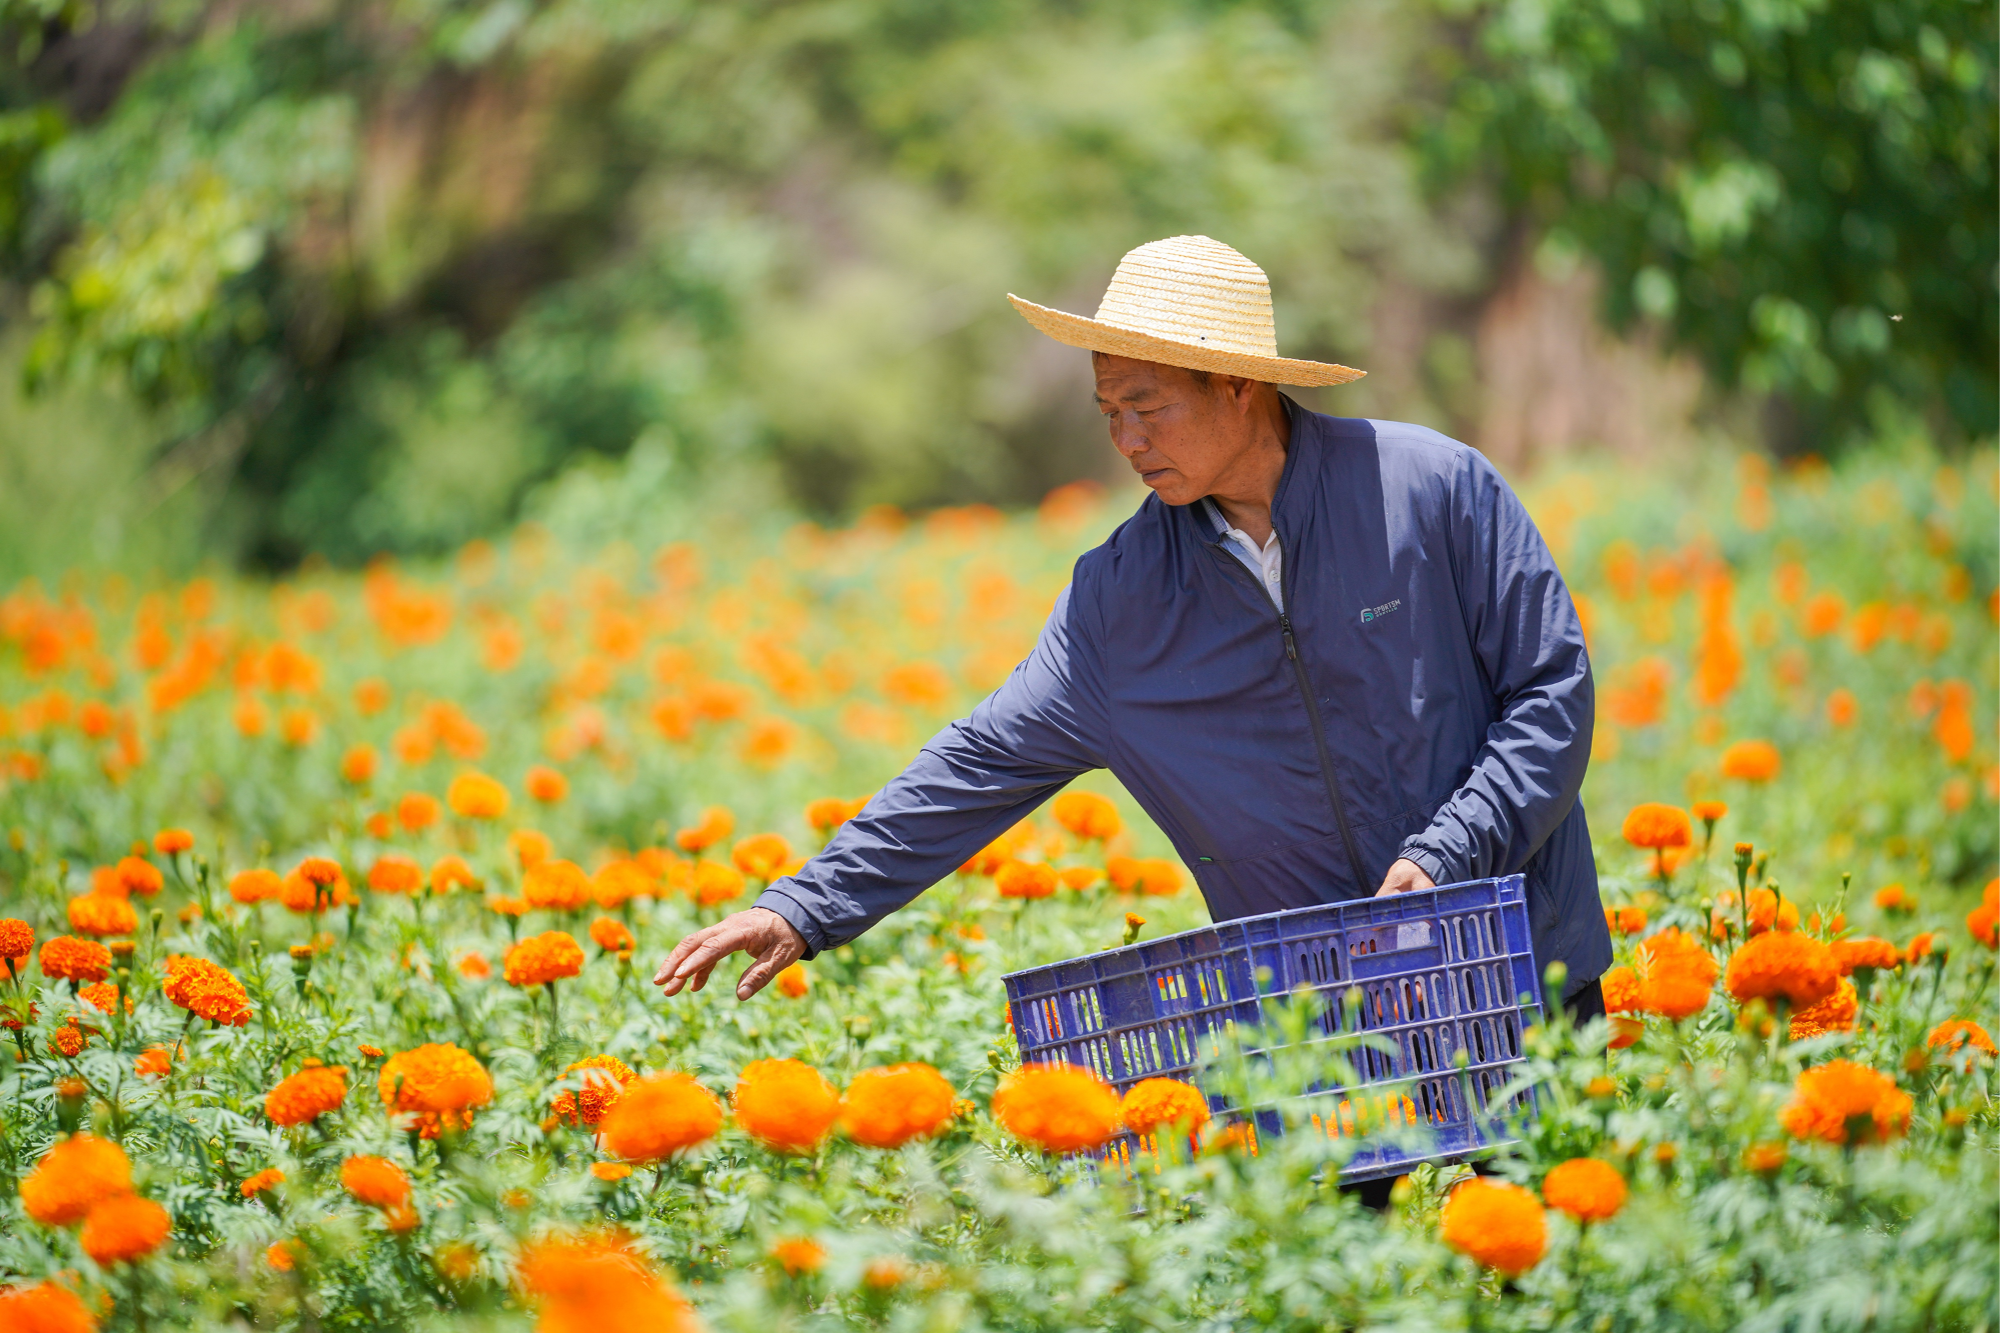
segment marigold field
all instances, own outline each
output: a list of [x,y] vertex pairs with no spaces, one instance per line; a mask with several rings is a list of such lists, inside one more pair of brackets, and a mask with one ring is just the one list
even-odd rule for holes
[[[1071,562],[1135,501],[1067,487],[1034,513],[877,511],[839,532],[749,518],[600,551],[527,527],[438,564],[154,586],[83,574],[0,598],[0,1078],[0,1328],[974,1328],[1993,1329],[2000,1326],[2000,1122],[1993,1097],[1996,898],[1996,467],[1991,452],[1944,462],[1914,446],[1833,466],[1740,460],[1671,472],[1581,467],[1539,477],[1525,492],[1583,607],[1600,697],[1588,805],[1617,953],[1604,1021],[1531,1030],[1524,1067],[1539,1111],[1490,1162],[1416,1167],[1376,1212],[1337,1182],[1359,1133],[1405,1135],[1392,1097],[1356,1093],[1335,1115],[1352,1132],[1255,1135],[1172,1082],[1116,1094],[1079,1069],[1018,1068],[1000,976],[1206,920],[1171,849],[1106,774],[1092,775],[870,935],[800,966],[739,1006],[731,970],[702,992],[665,1000],[647,982],[664,952],[812,852],[929,734],[999,682],[1026,651]],[[1325,1046],[1202,1074],[1240,1105],[1327,1074]],[[1147,1136],[1130,1165],[1085,1165],[1122,1127]],[[1270,1023],[1302,1032],[1310,1005],[1271,998]]]

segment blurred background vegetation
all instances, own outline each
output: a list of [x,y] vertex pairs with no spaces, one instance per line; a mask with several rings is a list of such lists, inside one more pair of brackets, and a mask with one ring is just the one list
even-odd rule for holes
[[1725,443],[1826,455],[1918,428],[1948,450],[1993,435],[1996,416],[1995,32],[1990,4],[1947,0],[823,0],[0,0],[0,580],[86,563],[176,571],[208,559],[268,568],[448,549],[531,511],[620,526],[715,507],[775,507],[835,519],[875,503],[1022,502],[1077,477],[1117,475],[1089,412],[1086,359],[1035,335],[1001,299],[1008,290],[1088,314],[1123,251],[1161,235],[1201,231],[1239,247],[1273,276],[1283,352],[1368,367],[1368,380],[1305,397],[1323,410],[1421,420],[1470,440],[1513,469],[1577,448],[1652,456]]

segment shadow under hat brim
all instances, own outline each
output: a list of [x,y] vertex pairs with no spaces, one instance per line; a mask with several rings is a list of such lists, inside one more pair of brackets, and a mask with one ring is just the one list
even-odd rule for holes
[[1262,382],[1304,387],[1321,387],[1348,383],[1363,377],[1367,372],[1335,364],[1225,351],[1144,333],[1042,306],[1010,294],[1007,299],[1036,328],[1060,342],[1083,349],[1189,369],[1238,376]]

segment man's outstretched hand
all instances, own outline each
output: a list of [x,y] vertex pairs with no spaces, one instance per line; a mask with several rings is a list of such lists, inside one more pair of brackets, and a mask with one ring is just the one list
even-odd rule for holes
[[1410,860],[1400,858],[1391,867],[1382,885],[1375,896],[1389,896],[1404,892],[1435,888],[1434,882],[1423,869]]
[[732,952],[745,951],[756,959],[741,975],[736,990],[738,1001],[747,1001],[778,974],[805,954],[806,941],[788,921],[769,909],[751,907],[684,937],[663,961],[652,980],[669,996],[677,995],[691,980],[694,992],[703,989],[713,968]]

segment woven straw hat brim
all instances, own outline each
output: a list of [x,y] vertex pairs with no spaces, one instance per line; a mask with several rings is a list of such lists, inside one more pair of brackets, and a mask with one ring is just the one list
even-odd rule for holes
[[1290,386],[1315,387],[1345,384],[1363,377],[1367,372],[1335,364],[1225,351],[1131,330],[1097,320],[1045,307],[1010,294],[1008,300],[1036,328],[1060,342],[1080,348],[1140,360]]

